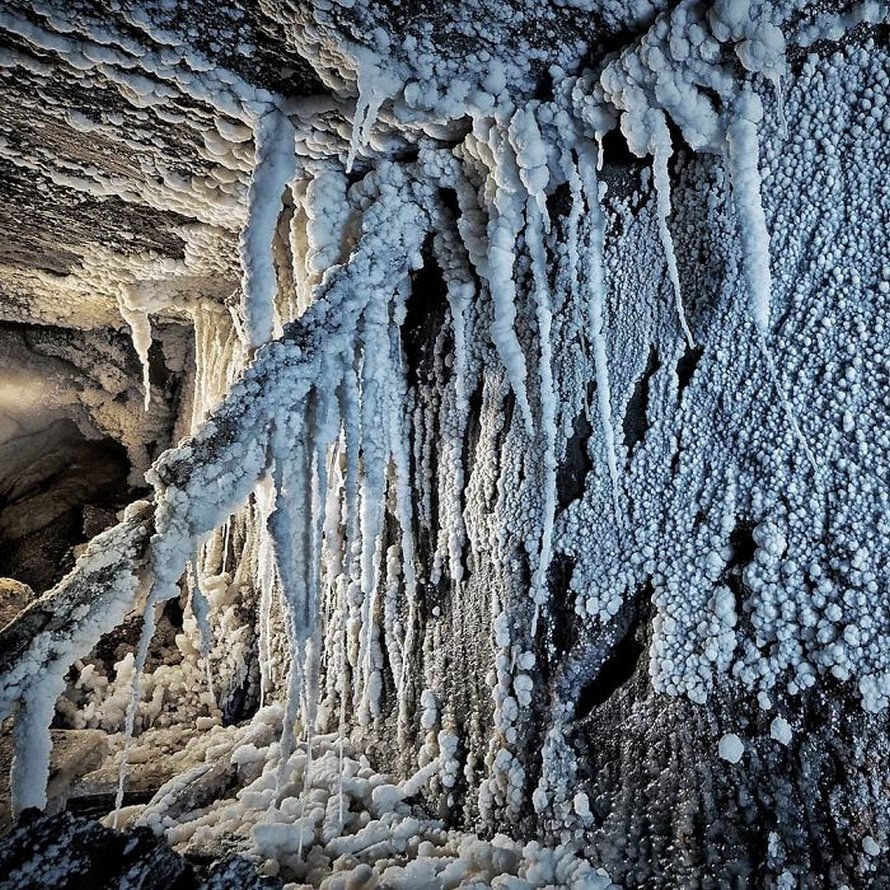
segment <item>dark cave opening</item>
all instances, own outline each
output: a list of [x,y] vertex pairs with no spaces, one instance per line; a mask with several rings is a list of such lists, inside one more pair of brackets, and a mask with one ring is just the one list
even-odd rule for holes
[[38,593],[50,588],[68,572],[75,562],[74,548],[115,522],[115,514],[132,499],[133,492],[128,482],[130,464],[125,448],[110,437],[88,440],[71,419],[59,417],[44,429],[11,439],[0,446],[0,576],[14,578]]

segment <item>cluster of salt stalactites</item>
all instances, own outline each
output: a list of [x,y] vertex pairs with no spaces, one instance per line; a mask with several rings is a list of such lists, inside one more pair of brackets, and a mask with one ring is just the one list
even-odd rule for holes
[[[653,156],[659,229],[683,333],[691,344],[668,223],[671,120],[692,149],[723,154],[730,174],[752,319],[760,336],[768,331],[770,290],[768,244],[757,173],[759,100],[734,65],[778,81],[783,63],[781,33],[743,3],[681,4],[657,19],[645,37],[594,75],[563,78],[554,100],[473,112],[471,131],[454,147],[424,147],[416,163],[379,162],[349,190],[345,171],[366,148],[387,93],[399,85],[381,74],[362,76],[349,145],[326,144],[327,159],[295,157],[311,140],[316,116],[265,96],[227,110],[252,124],[254,154],[240,244],[242,283],[238,307],[190,306],[195,319],[194,437],[162,458],[150,476],[157,489],[157,534],[153,543],[153,585],[135,667],[143,668],[157,604],[178,595],[180,579],[193,564],[193,602],[205,660],[212,656],[215,615],[208,577],[219,575],[233,520],[252,532],[235,572],[259,590],[258,629],[263,698],[286,688],[281,764],[287,763],[299,727],[311,735],[317,724],[368,727],[385,718],[393,695],[399,735],[419,735],[412,705],[422,702],[423,758],[432,763],[442,720],[436,690],[444,681],[426,656],[423,678],[414,675],[419,653],[434,647],[436,630],[419,628],[417,577],[463,589],[468,556],[493,579],[488,601],[493,727],[488,735],[484,766],[467,767],[483,817],[519,819],[527,795],[521,720],[531,707],[537,656],[531,645],[548,593],[561,430],[572,416],[561,403],[553,366],[554,303],[571,307],[575,334],[588,346],[616,528],[622,524],[621,476],[612,414],[599,142],[617,119],[633,152]],[[436,360],[452,374],[439,395],[422,386],[409,401],[400,333],[414,271],[427,236],[446,288],[450,339],[438,338]],[[469,474],[463,454],[471,395],[481,391],[484,423],[479,435],[483,453],[496,454],[505,433],[494,421],[512,393],[525,447],[543,459],[520,470],[522,455],[508,456],[521,497],[507,490],[509,480]],[[548,214],[547,195],[568,184],[567,244],[559,252]],[[121,299],[141,357],[149,348],[146,307],[129,292]],[[271,675],[273,637],[284,636],[291,657],[283,683]],[[417,567],[416,528],[435,529],[432,565]],[[516,599],[516,539],[531,561],[528,588]],[[440,198],[442,188],[456,195],[458,218]],[[435,400],[440,417],[434,422],[422,403]],[[132,734],[139,690],[127,720]],[[559,748],[556,730],[547,749]]]

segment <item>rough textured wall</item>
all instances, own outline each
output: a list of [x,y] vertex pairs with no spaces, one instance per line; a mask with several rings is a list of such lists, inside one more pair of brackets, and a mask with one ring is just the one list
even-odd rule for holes
[[[189,855],[220,859],[233,842],[270,876],[320,885],[491,886],[881,886],[887,867],[888,533],[886,475],[888,212],[887,12],[883,4],[605,3],[475,5],[262,3],[258,13],[233,5],[20,5],[3,13],[4,141],[9,236],[0,283],[8,338],[44,378],[80,379],[36,354],[72,361],[84,379],[54,412],[122,444],[136,473],[169,441],[192,436],[153,465],[154,537],[146,553],[141,507],[85,554],[79,568],[36,606],[61,616],[35,633],[28,613],[8,630],[0,706],[18,715],[15,807],[46,804],[48,722],[110,733],[110,756],[74,786],[107,812],[129,760],[128,822],[149,826]],[[127,326],[141,370],[110,330]]]

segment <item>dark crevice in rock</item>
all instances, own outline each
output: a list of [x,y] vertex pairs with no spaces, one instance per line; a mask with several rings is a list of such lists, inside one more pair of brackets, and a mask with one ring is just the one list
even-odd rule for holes
[[606,702],[634,676],[644,652],[647,627],[652,615],[652,584],[647,584],[640,592],[633,606],[631,619],[626,631],[616,644],[610,648],[610,653],[595,676],[582,687],[576,701],[575,720],[582,720]]
[[407,303],[405,319],[401,328],[402,346],[406,362],[406,377],[409,387],[416,388],[419,384],[433,381],[435,373],[435,346],[438,335],[445,328],[449,312],[447,289],[441,270],[433,257],[430,236],[425,243],[422,250],[423,267],[412,275],[411,290]]
[[647,417],[649,400],[650,379],[660,366],[657,351],[654,346],[650,350],[645,370],[635,386],[625,412],[623,423],[624,443],[628,451],[628,460],[632,457],[634,447],[643,440],[649,425]]
[[676,370],[677,374],[678,384],[677,394],[678,402],[682,399],[683,392],[690,382],[704,351],[702,347],[697,347],[691,348],[687,346],[683,355],[678,362]]
[[583,410],[575,418],[572,435],[566,445],[565,457],[558,467],[556,484],[557,490],[557,512],[564,510],[567,506],[582,496],[586,477],[593,467],[588,445],[592,431],[592,427]]
[[539,644],[539,662],[542,668],[542,678],[545,685],[549,684],[565,655],[571,648],[573,642],[575,617],[574,598],[571,588],[571,580],[575,565],[574,558],[566,554],[558,553],[552,558],[548,572],[548,580],[549,598],[547,607],[548,615],[545,633]]
[[14,577],[41,593],[58,581],[74,565],[71,549],[114,522],[114,512],[129,503],[132,493],[127,481],[130,465],[124,448],[112,439],[87,440],[71,419],[63,418],[34,433],[9,440],[0,446],[0,576]]

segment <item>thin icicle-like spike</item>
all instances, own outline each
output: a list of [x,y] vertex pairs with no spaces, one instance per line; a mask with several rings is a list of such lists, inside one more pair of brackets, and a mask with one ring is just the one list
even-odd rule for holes
[[594,151],[588,143],[579,148],[579,170],[588,207],[589,235],[590,243],[587,258],[588,285],[590,290],[589,310],[590,318],[589,322],[593,347],[599,411],[602,425],[608,469],[611,478],[616,522],[620,523],[620,509],[619,484],[614,430],[611,418],[611,400],[604,328],[605,291],[603,256],[604,244],[604,219],[599,200],[599,187],[595,171]]
[[[407,403],[407,389],[402,361],[402,348],[398,325],[393,325],[390,334],[390,384],[388,391],[387,427],[388,441],[388,450],[391,457],[394,472],[396,511],[401,530],[401,547],[406,598],[412,603],[416,592],[416,582],[414,560],[413,517],[409,451],[406,445],[408,438],[403,408]],[[404,281],[401,296],[403,306],[408,294],[411,283]]]
[[668,219],[671,214],[671,189],[668,166],[668,161],[672,153],[671,137],[663,113],[659,111],[657,120],[661,123],[654,130],[650,145],[653,152],[653,178],[656,194],[658,227],[661,243],[665,254],[669,278],[673,288],[678,318],[685,338],[690,349],[695,349],[694,340],[686,318],[673,239],[668,224]]
[[156,585],[150,593],[146,603],[140,637],[135,653],[131,693],[125,717],[124,738],[124,746],[120,763],[114,809],[113,827],[117,828],[123,799],[128,767],[128,755],[132,744],[138,707],[141,700],[141,683],[150,644],[156,630],[155,607],[171,596],[163,597],[164,590]]
[[352,556],[359,541],[360,529],[359,495],[360,487],[359,459],[361,446],[361,410],[358,383],[355,373],[349,370],[342,378],[338,391],[338,397],[342,419],[342,425],[345,459],[344,501],[345,509],[345,543],[344,564],[347,572],[351,571]]
[[204,663],[209,692],[212,702],[216,700],[214,689],[211,659],[211,654],[213,646],[213,632],[210,620],[210,604],[200,585],[201,575],[197,555],[194,555],[190,563],[191,581],[191,607],[198,626],[200,639],[200,653]]
[[255,132],[255,165],[248,193],[247,219],[239,244],[243,272],[241,311],[247,347],[254,348],[272,339],[275,323],[275,303],[278,289],[273,247],[284,193],[295,172],[294,128],[286,115],[271,107],[257,121]]
[[788,135],[788,125],[785,108],[785,86],[781,75],[777,75],[773,78],[770,78],[775,92],[777,111],[777,115],[780,129],[780,133],[783,139],[787,139]]
[[553,378],[551,333],[552,313],[547,281],[547,259],[543,240],[544,224],[537,201],[529,198],[527,209],[526,242],[530,258],[533,283],[533,296],[538,324],[539,354],[538,365],[541,411],[541,435],[544,441],[543,466],[544,486],[542,516],[542,527],[538,565],[532,576],[532,594],[534,601],[534,615],[532,625],[532,637],[536,633],[539,610],[548,597],[547,574],[551,559],[553,526],[555,517],[557,493],[556,426],[556,397]]
[[[404,668],[405,660],[413,649],[417,615],[417,603],[412,499],[409,454],[406,444],[407,434],[404,422],[403,407],[407,402],[407,395],[399,331],[397,327],[392,332],[391,344],[393,372],[393,382],[390,392],[389,421],[390,452],[393,466],[396,512],[401,532],[401,576],[408,608],[405,633],[401,636],[394,632],[392,618],[386,622],[399,661],[398,673],[395,677],[400,705],[399,728],[400,738],[407,725],[406,717],[401,706],[407,701],[406,688],[408,673]],[[402,297],[407,297],[407,284]]]
[[768,336],[769,328],[772,281],[770,267],[769,238],[762,202],[760,173],[758,168],[759,152],[758,124],[762,118],[762,107],[759,97],[749,92],[740,97],[733,118],[727,127],[727,148],[726,155],[733,203],[739,228],[743,277],[747,286],[749,311],[757,329],[764,337]]
[[387,470],[389,459],[388,436],[386,430],[386,404],[388,396],[386,388],[390,383],[389,340],[390,310],[388,301],[378,297],[367,308],[363,317],[363,344],[361,382],[362,474],[360,510],[361,540],[361,637],[360,660],[362,679],[359,719],[366,724],[377,712],[377,690],[375,684],[380,678],[375,666],[375,636],[374,605],[377,598]]
[[278,781],[279,788],[283,785],[287,765],[295,748],[295,729],[300,706],[307,639],[313,630],[307,574],[307,565],[311,559],[310,526],[311,497],[307,451],[302,441],[303,427],[295,424],[286,432],[280,428],[273,433],[274,474],[276,493],[275,510],[269,518],[275,549],[285,615],[285,625],[292,654],[282,729]]
[[321,659],[320,591],[323,538],[326,517],[324,509],[328,484],[328,454],[338,430],[337,418],[334,410],[336,399],[331,391],[315,390],[313,402],[314,412],[311,434],[311,517],[311,555],[306,566],[308,579],[311,619],[313,630],[307,641],[305,656],[304,710],[303,719],[306,735],[307,754],[300,796],[300,837],[297,857],[300,862],[303,857],[303,820],[311,785],[312,763],[312,749],[317,719],[317,704],[319,699]]
[[763,111],[759,96],[747,91],[739,98],[734,116],[727,129],[727,149],[726,154],[733,204],[738,222],[743,278],[747,287],[749,312],[755,327],[759,347],[765,358],[770,376],[793,431],[814,471],[817,469],[815,458],[794,415],[792,406],[778,379],[768,345],[771,305],[772,282],[770,264],[769,235],[762,203],[761,179],[758,167],[759,159],[758,125],[762,119]]
[[144,393],[144,411],[150,410],[151,396],[149,352],[152,342],[151,322],[148,313],[142,310],[131,308],[124,295],[120,294],[118,298],[118,304],[121,315],[130,328],[133,346],[141,362]]
[[231,540],[232,520],[231,518],[225,522],[220,567],[220,572],[226,572],[228,564],[228,557],[231,545]]
[[267,475],[258,482],[255,498],[255,507],[259,532],[256,584],[260,592],[258,642],[260,669],[260,708],[267,703],[271,682],[270,672],[271,660],[271,630],[270,626],[275,578],[275,559],[269,526],[269,519],[274,508],[274,484],[271,476]]

